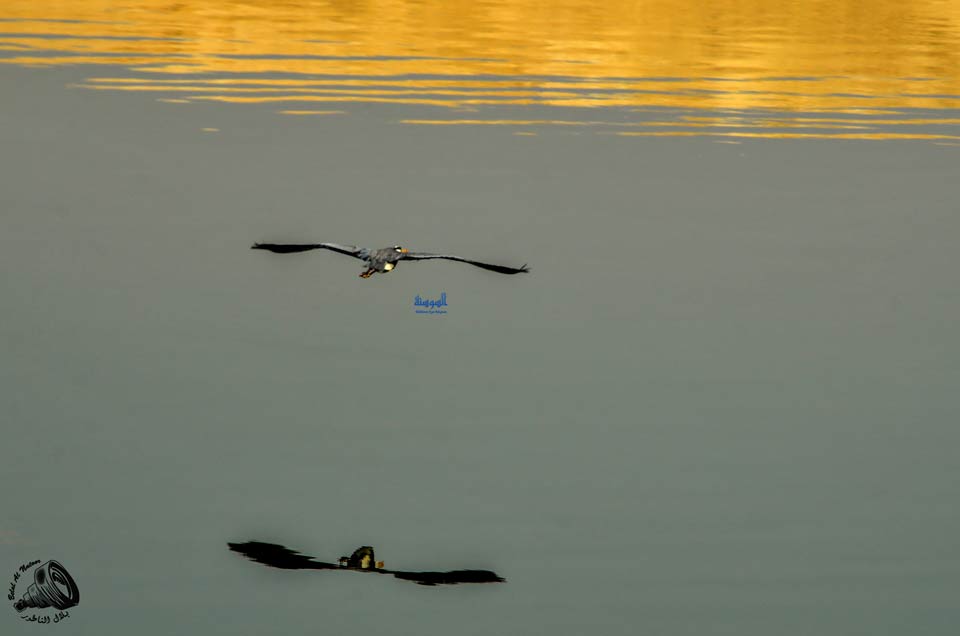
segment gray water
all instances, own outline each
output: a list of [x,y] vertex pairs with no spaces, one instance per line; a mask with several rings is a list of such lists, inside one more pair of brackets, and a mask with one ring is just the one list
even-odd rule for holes
[[[277,117],[275,105],[208,103],[179,108],[135,94],[69,88],[95,72],[82,67],[0,68],[0,297],[2,301],[0,574],[34,559],[59,559],[76,578],[82,601],[62,625],[33,626],[0,611],[0,632],[86,634],[373,634],[952,635],[960,618],[957,490],[960,330],[956,147],[919,142],[770,139],[723,145],[704,137],[641,139],[552,128],[532,137],[489,126],[402,126],[397,121],[420,115],[413,106],[364,104],[336,117]],[[270,570],[227,551],[226,541],[274,541],[329,561],[366,543],[397,569],[488,568],[509,579],[501,585],[424,588],[383,576]],[[533,269],[511,278],[447,262],[404,263],[388,275],[359,280],[360,263],[328,251],[285,257],[248,250],[253,241],[318,241],[444,251]],[[447,315],[417,315],[412,300],[446,292]],[[581,110],[532,107],[525,118],[585,118]]]

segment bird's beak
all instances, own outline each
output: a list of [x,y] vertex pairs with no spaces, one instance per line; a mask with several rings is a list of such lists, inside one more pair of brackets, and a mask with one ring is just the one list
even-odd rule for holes
[[400,252],[403,253],[408,253],[409,251],[409,250],[405,248],[401,248]]

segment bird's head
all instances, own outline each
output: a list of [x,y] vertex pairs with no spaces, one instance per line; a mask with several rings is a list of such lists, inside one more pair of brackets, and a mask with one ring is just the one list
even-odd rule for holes
[[409,250],[402,247],[398,245],[395,245],[393,249],[398,253],[408,253]]

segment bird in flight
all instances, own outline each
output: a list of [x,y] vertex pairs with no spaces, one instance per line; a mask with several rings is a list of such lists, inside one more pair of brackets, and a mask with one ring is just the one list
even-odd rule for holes
[[446,584],[505,582],[504,578],[489,570],[456,570],[443,572],[385,570],[383,561],[376,561],[373,548],[369,546],[360,547],[349,557],[340,557],[338,564],[319,562],[309,556],[301,554],[281,545],[254,541],[240,543],[227,543],[230,549],[256,562],[279,569],[334,570],[348,570],[392,575],[396,578],[414,582],[420,585],[431,586]]
[[481,262],[453,255],[434,254],[423,252],[412,252],[398,245],[386,248],[372,250],[367,248],[331,243],[292,244],[256,243],[250,249],[259,249],[282,254],[295,253],[319,249],[326,249],[360,259],[366,263],[367,269],[360,274],[360,278],[368,278],[376,273],[386,273],[392,271],[400,261],[415,261],[437,259],[442,259],[463,262],[488,270],[504,274],[524,273],[530,271],[526,265],[517,268]]

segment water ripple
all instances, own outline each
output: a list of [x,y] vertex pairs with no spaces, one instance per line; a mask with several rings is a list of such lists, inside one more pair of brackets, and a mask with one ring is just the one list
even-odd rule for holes
[[[174,5],[156,0],[86,0],[80,3],[9,0],[0,11],[0,63],[30,66],[85,65],[113,69],[75,85],[85,90],[142,92],[171,105],[201,102],[280,104],[279,116],[342,113],[357,103],[405,107],[397,120],[405,125],[496,126],[512,129],[536,126],[540,132],[575,127],[597,131],[620,127],[619,136],[735,136],[739,137],[955,140],[960,125],[960,5],[946,0],[920,0],[912,3],[878,0],[867,11],[855,0],[827,3],[771,5],[761,0],[724,0],[712,4],[614,1],[594,8],[572,0],[559,0],[547,10],[538,2],[495,0],[481,4],[377,0],[361,5],[309,0],[274,6],[189,0]],[[561,117],[504,117],[506,107],[589,111],[595,115],[575,122],[568,111]],[[710,116],[695,120],[689,114],[711,115],[736,111],[748,114],[741,120]],[[476,118],[445,117],[443,112],[476,112]],[[868,121],[864,114],[886,115]],[[109,76],[121,67],[124,76]]]

